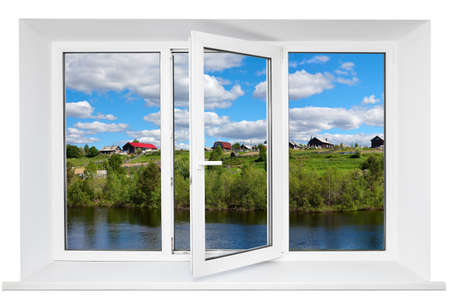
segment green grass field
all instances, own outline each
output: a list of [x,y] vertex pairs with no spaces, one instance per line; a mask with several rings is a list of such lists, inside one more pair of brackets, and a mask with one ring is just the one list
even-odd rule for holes
[[[371,155],[382,157],[383,152],[376,150],[366,150],[362,152],[359,158],[355,158],[352,154],[336,151],[330,153],[319,151],[293,150],[290,154],[290,163],[301,164],[307,170],[313,170],[322,173],[330,169],[335,169],[341,172],[346,172],[355,170],[360,168],[362,162]],[[230,152],[224,152],[223,165],[228,168],[239,167],[250,163],[259,168],[264,168],[264,161],[258,161],[258,155],[248,155],[238,156],[234,158],[230,158]],[[143,163],[160,160],[160,152],[154,152],[141,155],[137,157],[129,156],[124,156],[123,163]],[[85,157],[66,159],[76,167],[86,167],[90,161],[99,164],[110,157],[106,155],[99,155],[91,158]],[[179,150],[175,152],[175,159],[189,160],[189,151]],[[205,159],[208,160],[211,152],[205,152]]]
[[[301,150],[290,150],[289,154],[290,170],[289,168],[290,209],[312,212],[326,211],[382,209],[384,204],[384,165],[383,152],[379,150],[347,148],[341,151]],[[67,159],[75,168],[86,167],[83,177],[74,175],[74,171],[68,172],[71,177],[68,188],[68,201],[72,205],[125,206],[143,206],[156,207],[160,206],[160,152],[151,152],[147,154],[114,156],[100,155],[92,158],[84,157]],[[267,175],[264,151],[256,152],[238,153],[232,156],[230,152],[224,152],[219,155],[215,152],[205,152],[205,160],[214,159],[223,161],[223,167],[206,167],[205,204],[208,209],[221,209],[259,210],[265,208]],[[177,150],[174,157],[175,185],[175,207],[180,208],[189,208],[189,152]],[[104,168],[108,170],[106,179],[94,175],[95,171]]]
[[315,171],[319,173],[323,173],[330,169],[335,169],[339,172],[349,172],[360,168],[361,164],[371,155],[382,157],[383,153],[377,150],[367,150],[360,154],[360,158],[356,158],[351,154],[345,154],[339,150],[331,153],[327,153],[318,151],[291,151],[290,159],[290,163],[301,164],[306,170]]

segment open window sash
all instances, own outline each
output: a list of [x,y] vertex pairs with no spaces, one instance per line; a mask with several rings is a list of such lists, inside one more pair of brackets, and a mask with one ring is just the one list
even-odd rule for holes
[[[190,175],[191,179],[190,194],[191,243],[192,263],[192,269],[194,277],[198,277],[242,267],[274,259],[282,255],[282,208],[287,205],[287,196],[282,194],[288,190],[283,187],[287,184],[283,176],[283,169],[287,174],[288,168],[288,138],[283,123],[283,105],[288,102],[283,102],[281,83],[282,78],[283,52],[282,48],[264,43],[248,41],[204,33],[198,32],[191,32],[190,69]],[[266,108],[266,138],[267,180],[266,184],[267,192],[267,237],[263,244],[255,247],[233,250],[223,254],[216,250],[207,249],[206,239],[205,204],[205,171],[207,167],[212,168],[221,167],[221,161],[205,161],[205,86],[204,81],[205,67],[205,55],[210,52],[220,52],[238,54],[266,60],[266,88],[265,92]]]

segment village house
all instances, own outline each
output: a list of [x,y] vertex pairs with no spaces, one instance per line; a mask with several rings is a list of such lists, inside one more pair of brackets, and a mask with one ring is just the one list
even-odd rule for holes
[[384,146],[384,141],[381,137],[377,136],[375,136],[375,137],[371,139],[371,148],[378,148],[382,146]]
[[220,146],[222,150],[227,151],[231,150],[232,149],[232,145],[228,142],[218,141],[216,141],[213,146],[214,149]]
[[99,178],[106,178],[107,176],[107,170],[97,170],[96,173],[96,177]]
[[327,139],[322,140],[316,137],[312,137],[309,141],[307,145],[308,148],[333,148],[334,146],[333,144],[329,143]]
[[251,151],[252,149],[252,147],[248,145],[244,144],[243,143],[240,147],[240,150],[244,152]]
[[120,146],[105,146],[98,152],[101,154],[118,154],[122,152]]
[[125,151],[129,153],[130,154],[136,153],[138,149],[142,150],[142,152],[152,151],[156,151],[157,149],[158,148],[154,145],[149,143],[131,142],[127,142],[123,147],[123,151]]
[[294,141],[289,141],[289,148],[292,149],[298,149],[301,147]]

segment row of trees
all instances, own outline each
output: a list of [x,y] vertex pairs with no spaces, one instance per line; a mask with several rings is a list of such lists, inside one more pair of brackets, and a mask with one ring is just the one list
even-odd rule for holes
[[[291,210],[311,211],[375,209],[382,209],[384,205],[384,160],[382,155],[370,155],[362,163],[359,169],[344,172],[332,167],[324,172],[320,172],[306,168],[299,161],[291,160],[290,167],[290,183],[289,193]],[[149,162],[146,166],[138,168],[121,168],[122,160],[121,155],[113,155],[100,166],[91,162],[85,169],[83,176],[75,175],[69,161],[67,168],[67,202],[69,206],[133,206],[159,208],[161,199],[160,174],[160,168],[157,163]],[[261,149],[259,156],[247,159],[238,167],[215,167],[207,168],[205,174],[205,204],[208,209],[266,210],[267,188],[267,173],[265,167],[259,166],[255,162],[264,159],[265,150]],[[174,169],[175,173],[175,208],[189,209],[189,162],[187,156],[180,156],[175,159]],[[224,158],[220,150],[211,152],[210,160],[234,159],[230,157]],[[96,171],[98,167],[108,170],[106,178],[97,178]]]
[[67,144],[66,149],[66,157],[69,158],[79,158],[84,156],[89,157],[94,157],[98,155],[99,153],[98,149],[94,146],[90,147],[86,144],[84,147],[78,147],[73,145]]
[[[343,172],[333,168],[328,169],[324,174],[305,168],[302,164],[292,159],[290,166],[290,185],[289,189],[290,205],[291,210],[322,211],[374,209],[382,209],[384,205],[384,158],[380,155],[370,155],[361,165],[359,169]],[[266,208],[266,170],[255,166],[254,162],[244,164],[241,168],[207,168],[205,175],[205,205],[207,209],[227,209],[258,210]],[[188,162],[180,159],[175,162],[175,207],[187,209],[189,206],[189,183]]]
[[121,167],[122,161],[122,157],[114,154],[107,160],[104,163],[101,167],[107,171],[106,179],[96,177],[97,164],[90,162],[84,172],[83,176],[78,176],[74,174],[73,167],[69,161],[67,165],[67,204],[70,206],[89,206],[93,205],[102,206],[113,206],[117,207],[130,206],[134,206],[154,208],[159,208],[161,195],[160,192],[160,168],[155,162],[149,162],[145,167],[125,169]]
[[301,164],[295,163],[290,163],[290,208],[294,210],[317,211],[377,209],[382,209],[384,206],[384,162],[382,156],[370,155],[362,164],[360,168],[349,172],[340,172],[336,169],[329,168],[325,173],[320,174],[314,171],[306,170]]

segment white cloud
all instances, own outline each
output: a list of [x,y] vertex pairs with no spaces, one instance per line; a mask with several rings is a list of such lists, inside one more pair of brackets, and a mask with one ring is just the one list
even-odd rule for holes
[[111,120],[116,120],[117,118],[117,117],[111,114],[105,114],[107,115],[99,114],[94,117],[94,118],[101,119],[109,120],[113,121]]
[[364,123],[370,126],[384,126],[384,106],[382,105],[378,105],[374,107],[369,109],[361,108],[362,109],[357,109],[359,113],[363,119]]
[[132,94],[137,95],[143,98],[149,106],[159,106],[160,87],[159,66],[159,53],[73,53],[65,55],[65,67],[66,71],[65,78],[67,87],[89,94],[95,91],[99,92],[110,91],[128,91]]
[[338,75],[349,75],[349,72],[347,71],[345,71],[338,69],[334,71],[336,72],[335,73]]
[[258,99],[266,99],[266,95],[267,83],[266,81],[263,81],[259,83],[255,86],[255,89],[253,93],[253,97],[257,98]]
[[353,62],[345,62],[341,64],[340,68],[346,70],[353,70],[355,65]]
[[175,146],[176,150],[189,150],[189,145],[190,144],[186,143],[180,142],[182,143],[175,143]]
[[97,121],[93,121],[95,122],[79,122],[75,124],[75,128],[81,129],[87,134],[92,134],[108,132],[117,132],[124,131],[128,126],[127,124],[121,123],[117,123],[119,124],[113,123],[109,124]]
[[266,138],[266,121],[264,120],[249,121],[243,120],[244,121],[224,123],[220,126],[213,126],[209,128],[206,128],[207,135],[219,138],[222,138],[234,140],[244,140],[257,139],[262,140]]
[[336,82],[343,84],[350,85],[350,86],[356,84],[358,81],[359,83],[359,78],[355,77],[353,77],[349,79],[344,78],[340,77],[339,76],[336,80]]
[[81,101],[77,102],[70,102],[66,103],[66,116],[70,117],[85,118],[92,118],[110,120],[115,120],[118,118],[117,117],[111,114],[106,114],[106,115],[99,113],[97,115],[93,115],[94,109],[89,103],[88,101]]
[[291,61],[289,62],[289,66],[295,68],[302,65],[309,64],[319,64],[328,62],[330,59],[328,56],[324,55],[318,55],[311,58],[300,61],[302,62]]
[[66,103],[66,116],[72,117],[85,118],[89,118],[92,114],[94,110],[94,108],[90,105],[88,101],[81,101],[77,102],[70,102]]
[[144,120],[152,123],[159,126],[160,124],[160,112],[156,112],[154,113],[150,113],[144,116]]
[[333,88],[332,80],[332,76],[327,73],[321,73],[311,74],[305,71],[306,70],[301,70],[289,75],[289,99],[296,100],[308,97],[317,94],[321,93],[325,90]]
[[[355,107],[350,109],[340,108],[309,107],[299,108],[292,108],[289,110],[290,118],[290,137],[298,141],[307,142],[312,135],[321,135],[324,131],[335,128],[347,130],[359,129],[363,124],[371,126],[383,126],[383,110],[382,106],[376,106],[371,108]],[[266,138],[266,120],[232,122],[228,116],[221,116],[214,112],[205,112],[205,132],[207,136],[232,142],[240,142],[250,144],[255,144],[262,143]],[[177,148],[187,148],[189,139],[189,115],[188,110],[176,108],[174,113],[175,121],[175,141]],[[136,137],[140,140],[155,141],[155,130],[145,130],[140,132],[126,132],[131,136]],[[345,139],[338,139],[338,133],[329,139],[337,144],[344,140],[350,144],[356,143],[363,144],[362,137],[366,140],[367,136],[360,134],[360,138],[356,139],[357,134],[353,135],[354,143],[350,142],[350,135]],[[158,125],[160,116],[159,112],[146,115],[146,120]]]
[[371,95],[369,96],[365,96],[362,101],[361,104],[375,104],[379,102],[381,100],[377,98],[376,99],[375,95]]
[[[231,106],[232,102],[244,94],[244,92],[239,85],[235,85],[229,90],[225,89],[224,85],[229,85],[231,81],[207,74],[204,75],[205,99],[205,109],[212,110],[218,108],[226,108]],[[188,55],[183,53],[179,53],[174,55],[174,87],[175,107],[184,107],[188,106],[189,100],[189,82],[188,59]],[[218,66],[222,67],[223,69],[233,67],[233,65],[237,65],[237,58],[243,58],[240,55],[228,54],[224,56],[219,53],[213,55],[218,57],[216,71],[218,70]],[[213,59],[212,54],[207,54],[210,60]]]
[[265,76],[266,74],[266,69],[261,69],[263,70],[257,71],[256,70],[255,75],[258,76]]
[[332,80],[332,76],[327,73],[321,73],[311,74],[304,70],[301,70],[291,74],[289,74],[289,99],[296,100],[308,97],[317,94],[321,93],[325,90],[333,88]]
[[233,101],[245,94],[239,85],[234,85],[230,90],[226,90],[222,85],[218,79],[212,76],[205,74],[204,77],[205,103],[205,109],[211,110],[217,108],[225,108],[230,107]]
[[312,136],[323,132],[323,131],[336,128],[346,130],[350,130],[357,129],[363,125],[382,127],[384,123],[384,112],[382,106],[376,106],[372,108],[364,108],[358,107],[349,109],[339,108],[314,107],[294,108],[289,109],[289,120],[290,138],[292,139],[302,141],[307,141]]
[[84,131],[74,128],[68,128],[68,130],[66,134],[66,142],[70,144],[88,144],[97,142],[100,139],[93,137],[86,137]]
[[[340,69],[335,70],[335,73],[341,76],[336,79],[336,83],[345,84],[351,86],[359,82],[359,79],[355,70],[354,71],[355,64],[352,62],[345,62],[340,65]],[[342,77],[343,76],[348,76],[348,78]]]
[[[214,112],[208,112],[208,111],[204,113],[204,122],[206,134],[209,136],[219,138],[224,138],[230,141],[236,140],[249,143],[252,141],[253,143],[265,140],[266,131],[265,120],[253,121],[248,121],[232,122],[228,116],[221,116]],[[180,144],[182,143],[187,144],[189,140],[189,111],[186,109],[175,108],[174,113],[175,144]],[[155,112],[145,116],[145,120],[149,121],[156,125],[160,124],[160,112]],[[137,137],[147,137],[151,130],[144,130],[146,131],[140,134],[136,132],[127,132],[130,136]]]
[[[289,99],[294,100],[306,98],[311,96],[315,94],[319,94],[326,90],[331,89],[334,87],[332,82],[334,78],[328,73],[321,73],[311,74],[304,70],[289,74]],[[266,97],[266,87],[267,89],[266,80],[257,84],[253,93],[254,98],[265,99]]]
[[316,132],[336,128],[349,130],[358,128],[362,124],[362,120],[359,114],[348,109],[340,108],[314,107],[305,107],[301,108],[292,108],[289,110],[290,124],[290,129],[301,132]]
[[205,72],[215,72],[224,70],[229,68],[238,67],[242,65],[242,61],[245,56],[237,54],[222,52],[218,52],[216,53],[205,53],[204,61],[205,67]]

